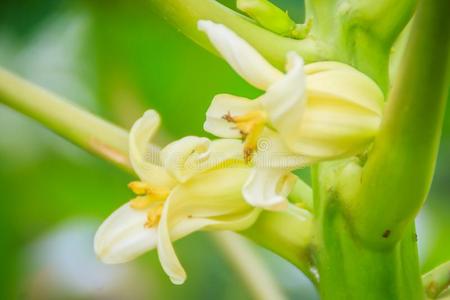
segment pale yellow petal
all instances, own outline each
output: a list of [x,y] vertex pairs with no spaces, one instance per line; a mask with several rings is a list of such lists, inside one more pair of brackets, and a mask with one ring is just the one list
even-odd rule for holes
[[[345,68],[331,69],[324,71],[315,73],[311,75],[307,76],[307,81],[308,97],[309,93],[316,94],[327,94],[331,95],[337,100],[344,102],[349,102],[360,107],[371,111],[381,116],[383,107],[384,96],[381,90],[376,84],[376,83],[364,74],[354,69],[349,67]],[[313,99],[308,98],[311,102]]]
[[304,114],[300,128],[297,141],[293,143],[296,152],[306,156],[329,158],[338,158],[344,156],[352,155],[361,151],[372,141],[379,128],[381,118],[378,114],[360,107],[349,102],[340,101],[332,96],[324,94],[318,95],[310,93],[311,96]]
[[260,102],[265,108],[270,120],[271,124],[275,128],[282,138],[286,145],[291,151],[296,152],[292,144],[298,140],[299,129],[304,112],[307,100],[305,86],[305,76],[303,68],[303,59],[293,52],[289,52],[287,61],[288,70],[287,74],[280,80],[271,86],[264,95],[259,98]]
[[232,31],[223,25],[214,23],[213,21],[201,20],[198,23],[199,30],[203,31],[207,34],[210,41],[222,56],[241,77],[254,86],[260,89],[265,90],[271,85],[282,77],[282,73],[263,58],[254,48]]
[[241,168],[232,169],[228,168],[205,172],[176,187],[167,200],[162,213],[158,231],[158,254],[163,268],[174,284],[182,284],[186,278],[186,273],[175,252],[171,242],[195,231],[205,229],[217,229],[242,230],[253,224],[259,213],[245,203],[240,194],[241,187],[248,174],[248,170]]
[[196,175],[213,168],[223,168],[227,167],[232,163],[236,163],[242,160],[242,152],[243,147],[241,141],[232,139],[219,139],[211,142],[210,139],[192,136],[188,136],[176,141],[166,146],[161,152],[161,158],[165,167],[172,176],[180,182],[185,182]]
[[258,140],[257,147],[257,151],[252,160],[253,165],[259,168],[272,168],[292,170],[308,166],[318,161],[310,156],[301,155],[294,152],[289,149],[284,141],[278,133],[270,129],[265,128]]
[[236,116],[244,115],[252,111],[262,109],[258,101],[252,100],[242,97],[235,96],[227,94],[220,94],[215,96],[206,113],[206,120],[204,124],[204,130],[216,136],[224,138],[241,138],[241,133],[234,123],[229,122],[223,118],[227,115]]
[[183,223],[181,230],[177,231],[177,236],[171,234],[171,230],[170,226],[175,222],[171,217],[171,210],[173,199],[176,199],[176,194],[167,199],[163,209],[160,222],[158,228],[158,244],[157,242],[158,256],[163,269],[173,283],[178,285],[183,284],[186,279],[187,275],[178,258],[173,247],[172,240],[175,240],[192,232],[200,229],[205,226],[204,222],[208,223],[208,220],[189,220]]
[[164,168],[158,165],[160,161],[159,154],[158,152],[152,151],[150,141],[153,136],[159,127],[160,123],[160,118],[156,111],[152,110],[149,110],[139,119],[135,123],[131,129],[129,142],[130,160],[134,170],[142,180],[156,187],[171,187],[175,184],[175,180],[170,176]]
[[381,91],[373,81],[365,75],[349,66],[338,63],[328,62],[315,67],[315,72],[307,76],[307,103],[296,133],[295,139],[291,137],[290,147],[293,151],[301,155],[314,157],[318,159],[335,159],[356,154],[365,150],[378,131],[381,122],[383,95]]
[[282,210],[286,208],[288,204],[287,196],[295,185],[295,175],[283,169],[267,168],[254,168],[243,188],[242,192],[245,199],[250,205],[263,208],[269,210]]
[[324,61],[320,62],[317,62],[308,64],[304,66],[304,71],[307,76],[313,75],[313,74],[331,70],[341,70],[356,71],[354,68],[346,64],[334,61]]
[[96,233],[94,241],[94,249],[96,254],[103,263],[114,264],[127,262],[156,247],[156,243],[157,237],[155,228],[146,228],[144,225],[147,219],[147,214],[146,210],[138,210],[131,208],[129,202],[118,209],[105,220],[99,228]]
[[161,159],[164,167],[170,174],[180,182],[184,182],[196,174],[202,161],[207,160],[209,155],[209,145],[211,142],[209,139],[195,136],[188,136],[169,144],[161,150]]

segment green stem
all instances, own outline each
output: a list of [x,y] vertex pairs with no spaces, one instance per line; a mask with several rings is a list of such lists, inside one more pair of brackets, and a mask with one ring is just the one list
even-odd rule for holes
[[395,40],[409,21],[413,14],[415,9],[417,0],[354,0],[350,2],[354,12],[353,21],[355,23],[359,23],[369,31],[378,39],[383,40],[385,44],[392,45],[395,41]]
[[437,156],[448,86],[448,77],[450,68],[450,19],[448,15],[450,4],[449,0],[422,0],[414,21],[410,39],[400,69],[389,98],[381,128],[362,174],[360,194],[354,200],[351,214],[358,235],[376,247],[391,247],[400,240],[405,230],[412,222],[423,203],[429,190]]
[[369,247],[355,235],[348,217],[345,200],[336,188],[337,184],[332,180],[339,180],[335,175],[345,163],[338,163],[322,164],[314,168],[313,176],[314,198],[316,206],[317,224],[315,236],[313,255],[320,275],[320,283],[319,287],[321,298],[325,300],[356,299],[379,300],[418,300],[423,299],[423,292],[420,280],[416,238],[413,224],[408,228],[401,241],[391,248],[381,250]]
[[426,274],[422,278],[423,285],[427,296],[433,299],[437,298],[450,284],[450,261],[447,262],[437,267]]
[[301,179],[298,179],[293,189],[289,195],[289,201],[312,212],[314,204],[313,203],[313,192],[311,187]]
[[286,299],[272,275],[266,267],[265,263],[251,247],[248,241],[236,234],[231,232],[217,232],[212,236],[220,246],[225,255],[229,260],[235,271],[239,274],[250,291],[254,299],[269,300],[281,300]]
[[213,0],[147,0],[155,11],[187,36],[205,48],[215,53],[217,53],[212,47],[204,34],[197,29],[197,21],[203,19],[211,20],[225,25],[237,33],[259,51],[267,59],[280,68],[284,68],[286,52],[290,51],[296,51],[308,62],[323,60],[330,55],[326,54],[331,50],[324,44],[317,40],[309,38],[302,40],[296,40],[280,36],[265,29],[259,26],[248,18],[243,16]]
[[240,233],[254,241],[258,244],[270,250],[284,258],[290,262],[298,268],[317,286],[318,280],[313,264],[311,253],[311,243],[313,236],[314,217],[312,213],[291,204],[287,210],[278,212],[263,211],[255,224],[250,228]]
[[329,59],[338,60],[354,66],[375,80],[387,94],[389,86],[389,78],[388,67],[390,51],[395,40],[411,18],[415,5],[415,0],[360,0],[354,1],[318,0],[305,0],[307,18],[313,19],[311,35],[323,41],[329,45],[333,45],[333,52]]
[[7,71],[0,68],[0,102],[32,118],[77,145],[93,154],[113,163],[122,169],[132,173],[131,167],[128,158],[128,132],[82,109],[77,107],[68,101],[23,79],[22,79]]

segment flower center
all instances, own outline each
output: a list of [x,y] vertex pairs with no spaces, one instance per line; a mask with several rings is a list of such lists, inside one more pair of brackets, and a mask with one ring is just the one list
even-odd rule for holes
[[244,140],[244,160],[248,163],[251,159],[253,154],[257,149],[257,142],[260,135],[266,123],[267,119],[267,114],[263,111],[257,110],[238,116],[233,116],[229,113],[223,116],[222,118],[230,123],[234,123],[239,130]]
[[129,183],[128,187],[138,196],[130,201],[130,205],[132,208],[140,210],[145,209],[149,209],[147,216],[147,222],[143,225],[147,228],[153,227],[158,224],[160,219],[164,203],[170,192],[169,189],[160,188],[156,188],[145,182],[138,181],[134,181]]

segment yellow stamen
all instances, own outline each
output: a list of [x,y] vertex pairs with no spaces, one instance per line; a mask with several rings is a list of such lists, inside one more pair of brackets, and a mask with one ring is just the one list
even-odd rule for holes
[[148,183],[139,181],[135,181],[129,183],[128,187],[138,196],[130,201],[131,208],[139,210],[148,209],[147,218],[147,222],[143,225],[147,228],[153,227],[158,224],[160,219],[164,203],[166,199],[170,194],[170,190],[165,188],[157,188],[153,187]]
[[151,208],[147,215],[147,221],[144,225],[145,227],[149,228],[153,227],[158,224],[161,217],[161,215],[164,203],[162,202],[157,204],[156,203],[155,207]]
[[135,194],[140,195],[146,195],[150,197],[151,199],[156,200],[162,200],[166,199],[170,192],[170,190],[169,189],[161,188],[156,188],[145,182],[137,181],[133,181],[128,184],[128,186]]
[[253,154],[257,149],[257,142],[260,135],[266,123],[267,119],[267,115],[264,111],[256,110],[243,115],[237,116],[233,116],[229,113],[223,116],[223,119],[229,122],[236,124],[236,127],[240,132],[244,140],[244,160],[248,163],[251,159]]
[[135,194],[140,195],[147,194],[147,192],[150,188],[150,185],[144,182],[138,181],[133,181],[128,184],[128,186]]
[[148,207],[152,202],[152,198],[151,200],[147,195],[145,196],[139,196],[131,200],[130,201],[130,206],[135,209],[144,209]]

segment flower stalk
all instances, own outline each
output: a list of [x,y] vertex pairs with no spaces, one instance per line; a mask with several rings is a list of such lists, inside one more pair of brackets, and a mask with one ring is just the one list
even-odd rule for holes
[[17,76],[5,70],[0,68],[0,102],[30,117],[76,145],[101,158],[111,162],[123,170],[132,173],[130,164],[128,158],[128,135],[127,131],[92,114],[76,106],[63,98]]
[[[319,40],[310,38],[298,40],[280,36],[259,26],[248,18],[224,6],[217,1],[211,0],[146,0],[157,14],[161,16],[187,36],[203,47],[215,53],[217,53],[203,34],[197,30],[197,22],[203,19],[210,20],[224,25],[237,33],[259,51],[263,56],[280,69],[284,68],[285,58],[285,54],[289,51],[294,51],[301,55],[305,61],[310,62],[323,60],[329,56],[331,49]],[[277,44],[277,48],[272,46]]]

